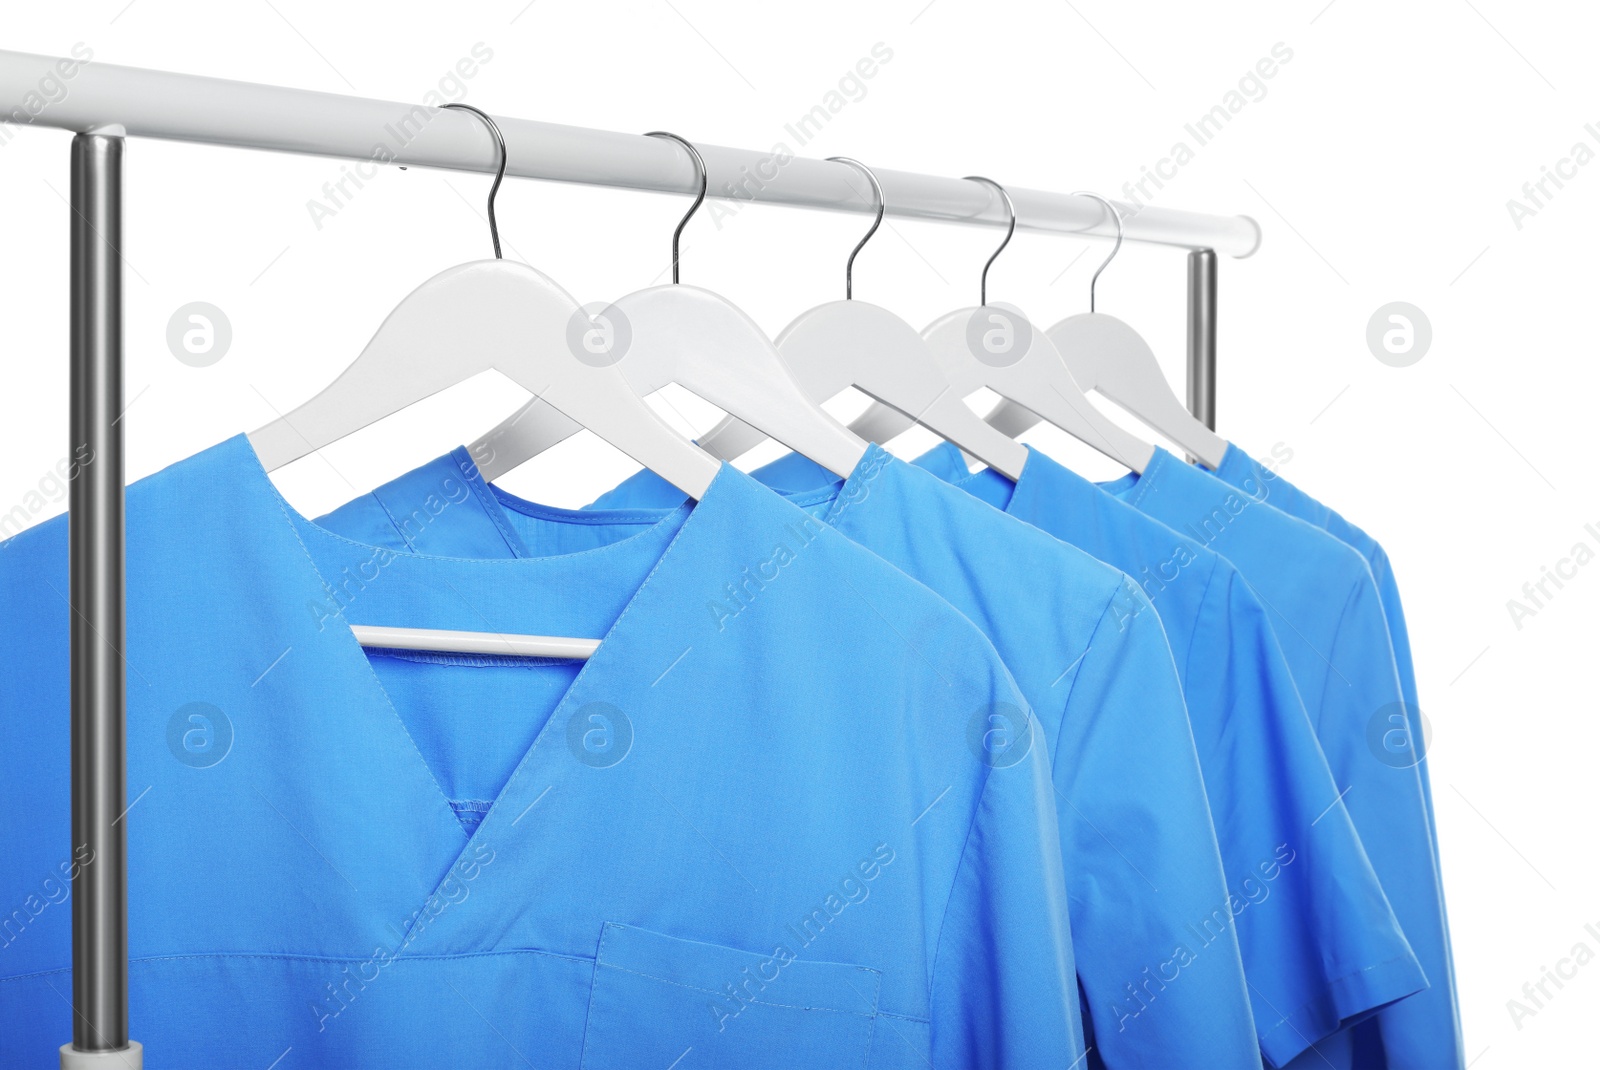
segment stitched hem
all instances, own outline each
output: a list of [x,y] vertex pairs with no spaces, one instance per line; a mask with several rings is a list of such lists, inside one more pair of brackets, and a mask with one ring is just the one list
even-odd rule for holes
[[1428,988],[1428,981],[1413,956],[1403,956],[1373,965],[1325,982],[1320,993],[1267,1029],[1258,1030],[1262,1051],[1271,1067],[1282,1067],[1320,1041],[1368,1017],[1382,1007]]

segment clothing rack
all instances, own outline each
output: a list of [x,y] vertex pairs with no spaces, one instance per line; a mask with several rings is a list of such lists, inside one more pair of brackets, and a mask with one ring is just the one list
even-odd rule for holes
[[[126,903],[125,635],[121,223],[124,139],[142,137],[491,174],[500,162],[497,146],[481,122],[470,114],[430,107],[0,50],[0,121],[72,130],[70,453],[86,444],[94,453],[72,483],[69,500],[72,847],[88,844],[95,859],[77,875],[73,892],[73,1038],[61,1055],[64,1070],[138,1067],[142,1051],[129,1041]],[[508,176],[691,195],[699,190],[697,172],[680,147],[660,139],[495,116],[506,143]],[[1197,417],[1214,428],[1217,253],[1246,258],[1260,245],[1260,227],[1250,218],[1122,205],[1124,240],[1188,249],[1188,404]],[[864,213],[876,210],[852,169],[825,161],[697,144],[707,167],[711,196],[779,205]],[[889,216],[999,227],[1010,221],[1001,198],[987,184],[875,168]],[[1113,238],[1117,226],[1100,202],[1085,196],[1008,187],[1019,229]]]

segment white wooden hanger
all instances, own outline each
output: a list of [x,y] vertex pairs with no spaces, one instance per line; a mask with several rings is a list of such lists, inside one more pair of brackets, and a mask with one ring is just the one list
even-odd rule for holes
[[[1141,474],[1154,454],[1154,447],[1109,420],[1087,399],[1051,340],[1013,309],[987,305],[987,273],[1014,234],[1017,220],[1014,205],[1002,185],[981,176],[967,176],[995,188],[1011,216],[1005,239],[985,264],[980,286],[980,306],[952,312],[931,324],[922,334],[959,399],[985,387],[1025,410],[1035,423],[1041,418]],[[859,434],[872,435],[904,429],[904,418],[876,405],[850,426]],[[1010,435],[1010,427],[996,427]]]
[[[878,210],[874,223],[846,260],[846,299],[827,303],[801,314],[777,338],[777,350],[807,396],[819,404],[852,386],[921,424],[1013,479],[1019,477],[1028,455],[1024,446],[984,423],[949,386],[920,335],[910,324],[881,306],[853,299],[853,264],[858,254],[880,227],[886,208],[881,186],[871,170],[857,161],[835,156],[831,160],[858,168],[869,180]],[[698,441],[712,455],[731,461],[767,439],[766,435],[730,415]]]
[[[850,474],[868,446],[809,399],[792,378],[773,343],[745,313],[712,291],[679,284],[679,240],[684,227],[706,197],[708,178],[703,158],[692,144],[673,133],[652,132],[683,144],[695,162],[700,182],[699,194],[673,234],[673,284],[643,289],[622,298],[602,312],[613,340],[627,338],[606,355],[640,399],[674,382],[842,477]],[[485,477],[491,481],[579,429],[558,407],[534,403],[520,410],[468,447]]]
[[[526,265],[501,259],[493,202],[505,170],[506,146],[494,120],[469,105],[446,105],[473,112],[487,123],[500,150],[500,164],[488,202],[496,259],[468,263],[448,269],[419,286],[392,311],[354,362],[329,387],[298,407],[248,435],[265,470],[272,471],[485,370],[494,369],[699,500],[720,469],[720,463],[671,429],[638,397],[615,368],[578,360],[568,346],[569,329],[584,313],[576,301],[548,277]],[[584,656],[575,645],[594,640],[455,632],[447,650],[560,657]],[[439,650],[426,629],[393,629],[367,633],[387,640],[364,644]]]
[[[1213,470],[1220,466],[1229,444],[1190,413],[1169,384],[1153,351],[1137,331],[1119,319],[1096,311],[1095,287],[1099,277],[1119,251],[1123,238],[1121,217],[1112,201],[1091,192],[1080,192],[1103,203],[1118,227],[1115,244],[1090,281],[1090,312],[1066,318],[1046,332],[1085,391],[1096,391]],[[1018,434],[1032,423],[1030,415],[1014,406],[1002,406],[990,415],[989,420],[1012,436]]]

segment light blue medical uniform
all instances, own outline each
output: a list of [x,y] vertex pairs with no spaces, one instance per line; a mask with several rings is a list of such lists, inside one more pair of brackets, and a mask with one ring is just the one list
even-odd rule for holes
[[[1088,1013],[1091,1067],[1181,1066],[1197,1058],[1217,1067],[1260,1065],[1234,923],[1182,696],[1162,626],[1143,594],[1122,574],[873,447],[842,485],[824,472],[791,501],[948,599],[992,639],[1036,713],[1040,745],[1051,757],[1069,895],[1074,954]],[[465,451],[459,450],[340,508],[319,522],[367,540],[431,552],[496,557],[573,553],[627,539],[662,522],[662,508],[571,511],[526,502],[481,482]],[[418,504],[464,482],[468,508],[446,511],[430,524]],[[1277,841],[1263,841],[1257,863],[1275,870]],[[997,718],[984,733],[1006,744],[1009,724]],[[663,498],[682,497],[663,482]]]
[[1267,606],[1329,762],[1374,867],[1430,983],[1428,990],[1394,1004],[1367,1021],[1331,1037],[1291,1065],[1297,1068],[1353,1067],[1359,1070],[1460,1070],[1464,1061],[1436,844],[1408,715],[1382,604],[1372,573],[1362,555],[1323,530],[1272,507],[1268,489],[1239,489],[1158,449],[1146,471],[1105,485],[1108,491],[1229,558]]
[[[1412,747],[1418,747],[1418,769],[1437,851],[1437,830],[1426,751],[1428,735],[1420,706],[1408,628],[1393,567],[1385,550],[1374,537],[1289,481],[1274,467],[1256,460],[1231,442],[1214,474],[1223,481],[1261,496],[1277,510],[1317,526],[1365,557],[1379,593],[1394,654],[1401,689],[1409,716]],[[1446,948],[1452,988],[1455,983],[1452,947],[1447,941]]]
[[[968,738],[993,715],[1028,723],[1027,702],[982,633],[924,587],[727,465],[699,504],[674,510],[630,539],[563,557],[475,560],[396,552],[331,533],[294,513],[240,435],[133,485],[128,492],[128,807],[131,1021],[149,1067],[569,1068],[1066,1067],[1082,1051],[1062,863],[1045,748],[1018,749],[1015,761],[986,761]],[[68,875],[96,862],[69,837],[66,523],[57,518],[0,545],[0,657],[0,938],[0,1065],[46,1067],[71,1034]],[[604,637],[588,662],[362,650],[348,623]],[[424,509],[465,508],[447,496]]]
[[[1264,609],[1229,562],[1032,450],[1018,484],[989,469],[970,476],[959,450],[945,444],[917,462],[995,506],[1127,572],[1141,585],[1161,619],[1174,650],[1230,885],[1228,907],[1234,912],[1262,1051],[1270,1065],[1281,1066],[1318,1040],[1427,985],[1353,829]],[[766,483],[790,491],[826,483],[831,475],[799,455],[788,454],[755,473]],[[671,488],[645,472],[600,499],[613,505],[635,496],[669,497]]]

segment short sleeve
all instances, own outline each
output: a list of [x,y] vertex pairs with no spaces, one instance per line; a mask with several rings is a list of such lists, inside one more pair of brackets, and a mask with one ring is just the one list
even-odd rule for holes
[[1424,797],[1411,710],[1402,697],[1384,614],[1370,576],[1364,568],[1360,581],[1352,584],[1331,650],[1318,733],[1331,767],[1348,777],[1339,787],[1379,880],[1430,983],[1429,989],[1387,1008],[1373,1021],[1392,1066],[1442,1067],[1441,1054],[1460,1051],[1460,1026],[1449,959],[1444,901]]
[[1210,585],[1191,663],[1190,687],[1195,735],[1211,798],[1262,1051],[1271,1066],[1282,1066],[1306,1048],[1385,1005],[1425,988],[1427,983],[1387,899],[1346,810],[1262,604],[1232,568],[1219,568]]
[[1203,1054],[1206,1066],[1247,1066],[1259,1060],[1248,995],[1208,802],[1182,692],[1164,629],[1151,602],[1132,580],[1124,576],[1080,661],[1058,686],[1071,688],[1052,766],[1066,864],[1083,879],[1068,879],[1077,967],[1088,1011],[1087,1038],[1107,1066],[1181,1066]]
[[1055,811],[1051,799],[1050,774],[1037,726],[1019,694],[1005,704],[1029,719],[1029,744],[1020,761],[1007,756],[992,761],[958,867],[940,926],[932,980],[930,1027],[934,1066],[982,1070],[1023,1070],[1081,1065],[1084,1048]]

